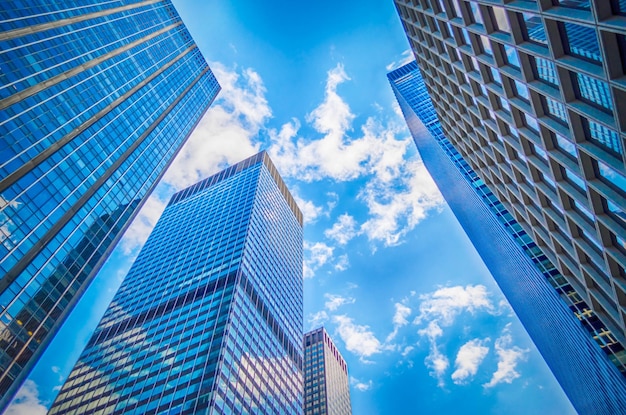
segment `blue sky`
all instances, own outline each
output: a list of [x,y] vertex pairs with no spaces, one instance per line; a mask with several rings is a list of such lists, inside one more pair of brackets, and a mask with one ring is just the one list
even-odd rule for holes
[[307,330],[324,323],[348,363],[354,414],[401,414],[424,413],[453,414],[566,414],[575,413],[437,190],[420,161],[386,79],[386,72],[409,58],[407,41],[391,0],[252,1],[174,0],[174,4],[224,88],[160,185],[38,365],[8,414],[43,414],[72,367],[134,258],[172,193],[262,149],[267,149],[305,214],[305,326]]

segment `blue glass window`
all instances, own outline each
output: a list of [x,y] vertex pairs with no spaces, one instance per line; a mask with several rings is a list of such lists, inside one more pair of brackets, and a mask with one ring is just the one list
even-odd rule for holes
[[504,44],[504,49],[506,57],[507,62],[512,66],[513,66],[519,69],[520,67],[519,57],[518,56],[517,51],[514,47]]
[[456,17],[462,18],[463,17],[461,9],[459,3],[463,0],[452,0],[451,2],[454,8],[455,14],[456,12]]
[[542,20],[540,16],[530,13],[522,13],[523,20],[525,24],[526,30],[526,40],[541,44],[547,45],[547,40]]
[[626,177],[617,172],[601,161],[597,161],[598,168],[598,172],[601,178],[602,178],[608,183],[612,185],[622,191],[620,192],[626,193]]
[[482,45],[483,53],[484,53],[490,56],[493,56],[493,52],[492,49],[491,44],[488,38],[485,36],[480,35],[479,37]]
[[554,100],[548,97],[541,97],[544,102],[544,108],[545,112],[553,118],[565,125],[568,125],[568,119],[567,112],[565,106],[561,103]]
[[565,138],[559,134],[552,133],[556,141],[555,145],[573,158],[576,159],[578,155],[575,144]]
[[558,0],[558,5],[564,7],[579,9],[586,10],[590,10],[590,4],[589,0]]
[[559,84],[555,65],[553,62],[543,58],[535,57],[534,59],[535,63],[535,67],[536,75],[537,79],[547,82],[547,83],[558,87]]
[[626,0],[612,0],[613,11],[615,14],[626,15]]
[[606,82],[600,80],[577,72],[575,76],[576,77],[578,89],[578,98],[600,109],[611,111],[613,107],[609,86]]
[[510,26],[505,11],[502,7],[494,6],[491,8],[493,15],[494,19],[493,20],[495,24],[497,30],[509,33],[511,32]]
[[469,2],[470,10],[471,8],[472,20],[473,22],[482,26],[483,24],[483,20],[480,11],[479,5],[473,2]]
[[514,84],[516,91],[516,95],[526,101],[529,101],[530,99],[529,91],[526,85],[519,81],[515,80],[514,79]]
[[580,25],[572,23],[562,23],[562,27],[567,39],[567,53],[590,60],[600,62],[602,61],[596,30],[590,27]]
[[623,154],[621,139],[618,133],[611,129],[591,120],[585,120],[584,124],[587,131],[588,138],[595,143],[617,155]]
[[502,80],[501,76],[499,72],[496,68],[490,67],[489,67],[491,74],[492,81],[498,85],[502,86]]
[[536,132],[540,131],[539,130],[539,125],[536,119],[528,114],[524,112],[524,117],[525,125],[532,130]]

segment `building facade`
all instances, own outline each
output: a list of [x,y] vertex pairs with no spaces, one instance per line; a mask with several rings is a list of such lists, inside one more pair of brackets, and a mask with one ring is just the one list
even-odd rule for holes
[[50,410],[50,414],[85,414],[162,413],[195,414],[268,413],[301,414],[303,402],[303,336],[302,215],[266,153],[262,152],[174,195],[133,265]]
[[324,328],[319,328],[304,334],[304,415],[352,415],[349,382],[346,363],[342,356]]
[[388,77],[423,161],[452,210],[523,324],[550,368],[578,412],[582,414],[620,413],[626,410],[626,379],[620,372],[624,372],[626,356],[623,346],[607,328],[497,197],[446,137],[416,62],[412,62],[390,73]]
[[82,1],[80,7],[63,2],[27,2],[7,0],[0,9],[0,410],[5,407],[125,229],[219,91],[219,85],[169,0]]

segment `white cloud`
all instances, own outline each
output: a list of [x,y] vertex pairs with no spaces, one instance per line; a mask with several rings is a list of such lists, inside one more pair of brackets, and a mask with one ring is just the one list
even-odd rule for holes
[[312,201],[303,199],[297,195],[293,194],[294,198],[296,202],[303,214],[305,224],[306,223],[314,223],[320,215],[324,213],[323,207],[315,205]]
[[316,313],[309,315],[308,321],[312,329],[315,328],[322,326],[324,322],[328,321],[329,317],[326,311],[323,310]]
[[352,319],[344,315],[333,316],[333,321],[339,326],[337,328],[339,335],[344,342],[347,350],[359,356],[361,360],[374,354],[380,353],[382,349],[382,346],[380,342],[374,335],[368,326],[364,326],[355,324]]
[[444,375],[447,370],[449,366],[449,360],[444,354],[439,351],[439,347],[436,343],[432,343],[432,346],[429,355],[425,359],[425,364],[430,370],[430,375],[437,379],[438,379],[438,386],[442,388],[446,385],[443,379]]
[[362,382],[357,379],[353,377],[350,377],[350,382],[353,387],[357,390],[363,392],[371,389],[373,385],[372,379],[366,382]]
[[44,415],[47,413],[47,409],[39,399],[39,394],[37,384],[31,380],[26,380],[23,385],[18,391],[15,397],[4,414],[7,415]]
[[467,312],[474,313],[478,311],[485,311],[492,314],[496,312],[490,298],[486,287],[482,285],[468,285],[464,287],[462,286],[443,287],[431,293],[420,295],[421,302],[419,308],[420,313],[415,320],[415,324],[419,324],[423,321],[430,321],[435,320],[446,326],[452,324],[455,318],[462,312]]
[[488,353],[490,348],[485,345],[490,339],[478,340],[480,339],[473,339],[464,344],[457,353],[455,364],[456,370],[452,373],[451,378],[455,384],[461,384],[466,383],[468,379],[476,375],[478,368]]
[[128,256],[132,254],[145,243],[155,225],[166,207],[168,202],[160,199],[157,195],[153,194],[148,199],[131,225],[125,233],[120,245],[124,253]]
[[339,216],[337,222],[329,229],[325,230],[324,234],[326,237],[335,241],[341,245],[345,245],[353,238],[358,234],[357,229],[357,223],[355,218],[346,213]]
[[386,68],[387,71],[391,71],[399,68],[405,65],[414,60],[415,60],[415,58],[411,50],[412,49],[408,49],[404,51],[403,51],[401,55],[393,62],[387,65]]
[[328,300],[325,302],[325,307],[330,311],[335,311],[340,307],[347,304],[351,304],[355,303],[355,299],[351,297],[345,297],[328,293],[323,296]]
[[406,346],[403,350],[401,354],[404,358],[405,357],[415,348],[412,346]]
[[266,91],[261,78],[255,71],[249,68],[239,71],[227,68],[219,63],[212,63],[211,67],[222,88],[221,92],[215,102],[209,109],[165,175],[164,181],[177,189],[182,189],[216,172],[222,167],[233,164],[257,152],[260,148],[255,138],[272,113],[265,96]]
[[334,248],[329,246],[322,242],[311,243],[305,240],[304,247],[305,257],[303,267],[304,265],[304,278],[311,278],[315,275],[315,271],[327,263],[331,259],[333,258],[333,254]]
[[387,343],[393,340],[397,335],[399,329],[409,323],[408,322],[407,317],[412,313],[412,309],[401,303],[395,303],[395,312],[392,320],[394,329],[388,336],[386,340]]
[[344,271],[348,269],[350,265],[348,256],[347,254],[343,254],[339,256],[334,268],[338,271]]
[[495,349],[498,359],[497,370],[493,374],[491,380],[483,385],[486,388],[491,388],[500,383],[512,383],[513,380],[520,377],[520,374],[517,370],[517,366],[519,362],[525,360],[529,351],[528,349],[524,349],[512,345],[513,339],[507,327],[501,337],[498,338],[495,343]]

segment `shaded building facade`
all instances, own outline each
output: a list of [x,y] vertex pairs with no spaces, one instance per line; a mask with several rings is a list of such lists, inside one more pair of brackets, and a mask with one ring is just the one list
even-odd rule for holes
[[453,212],[465,231],[573,405],[580,414],[622,413],[626,409],[626,378],[619,372],[624,369],[624,347],[615,338],[502,203],[446,137],[415,61],[389,73],[388,77],[423,161]]
[[325,329],[322,327],[304,334],[304,415],[352,415],[349,382],[346,363]]
[[266,153],[262,152],[184,190],[173,196],[50,410],[51,414],[122,413],[268,413],[301,414],[303,402],[303,369],[302,215]]
[[0,10],[0,276],[0,411],[5,407],[116,243],[161,176],[219,91],[219,85],[169,0],[96,2],[89,0],[77,7],[65,2],[4,2]]

